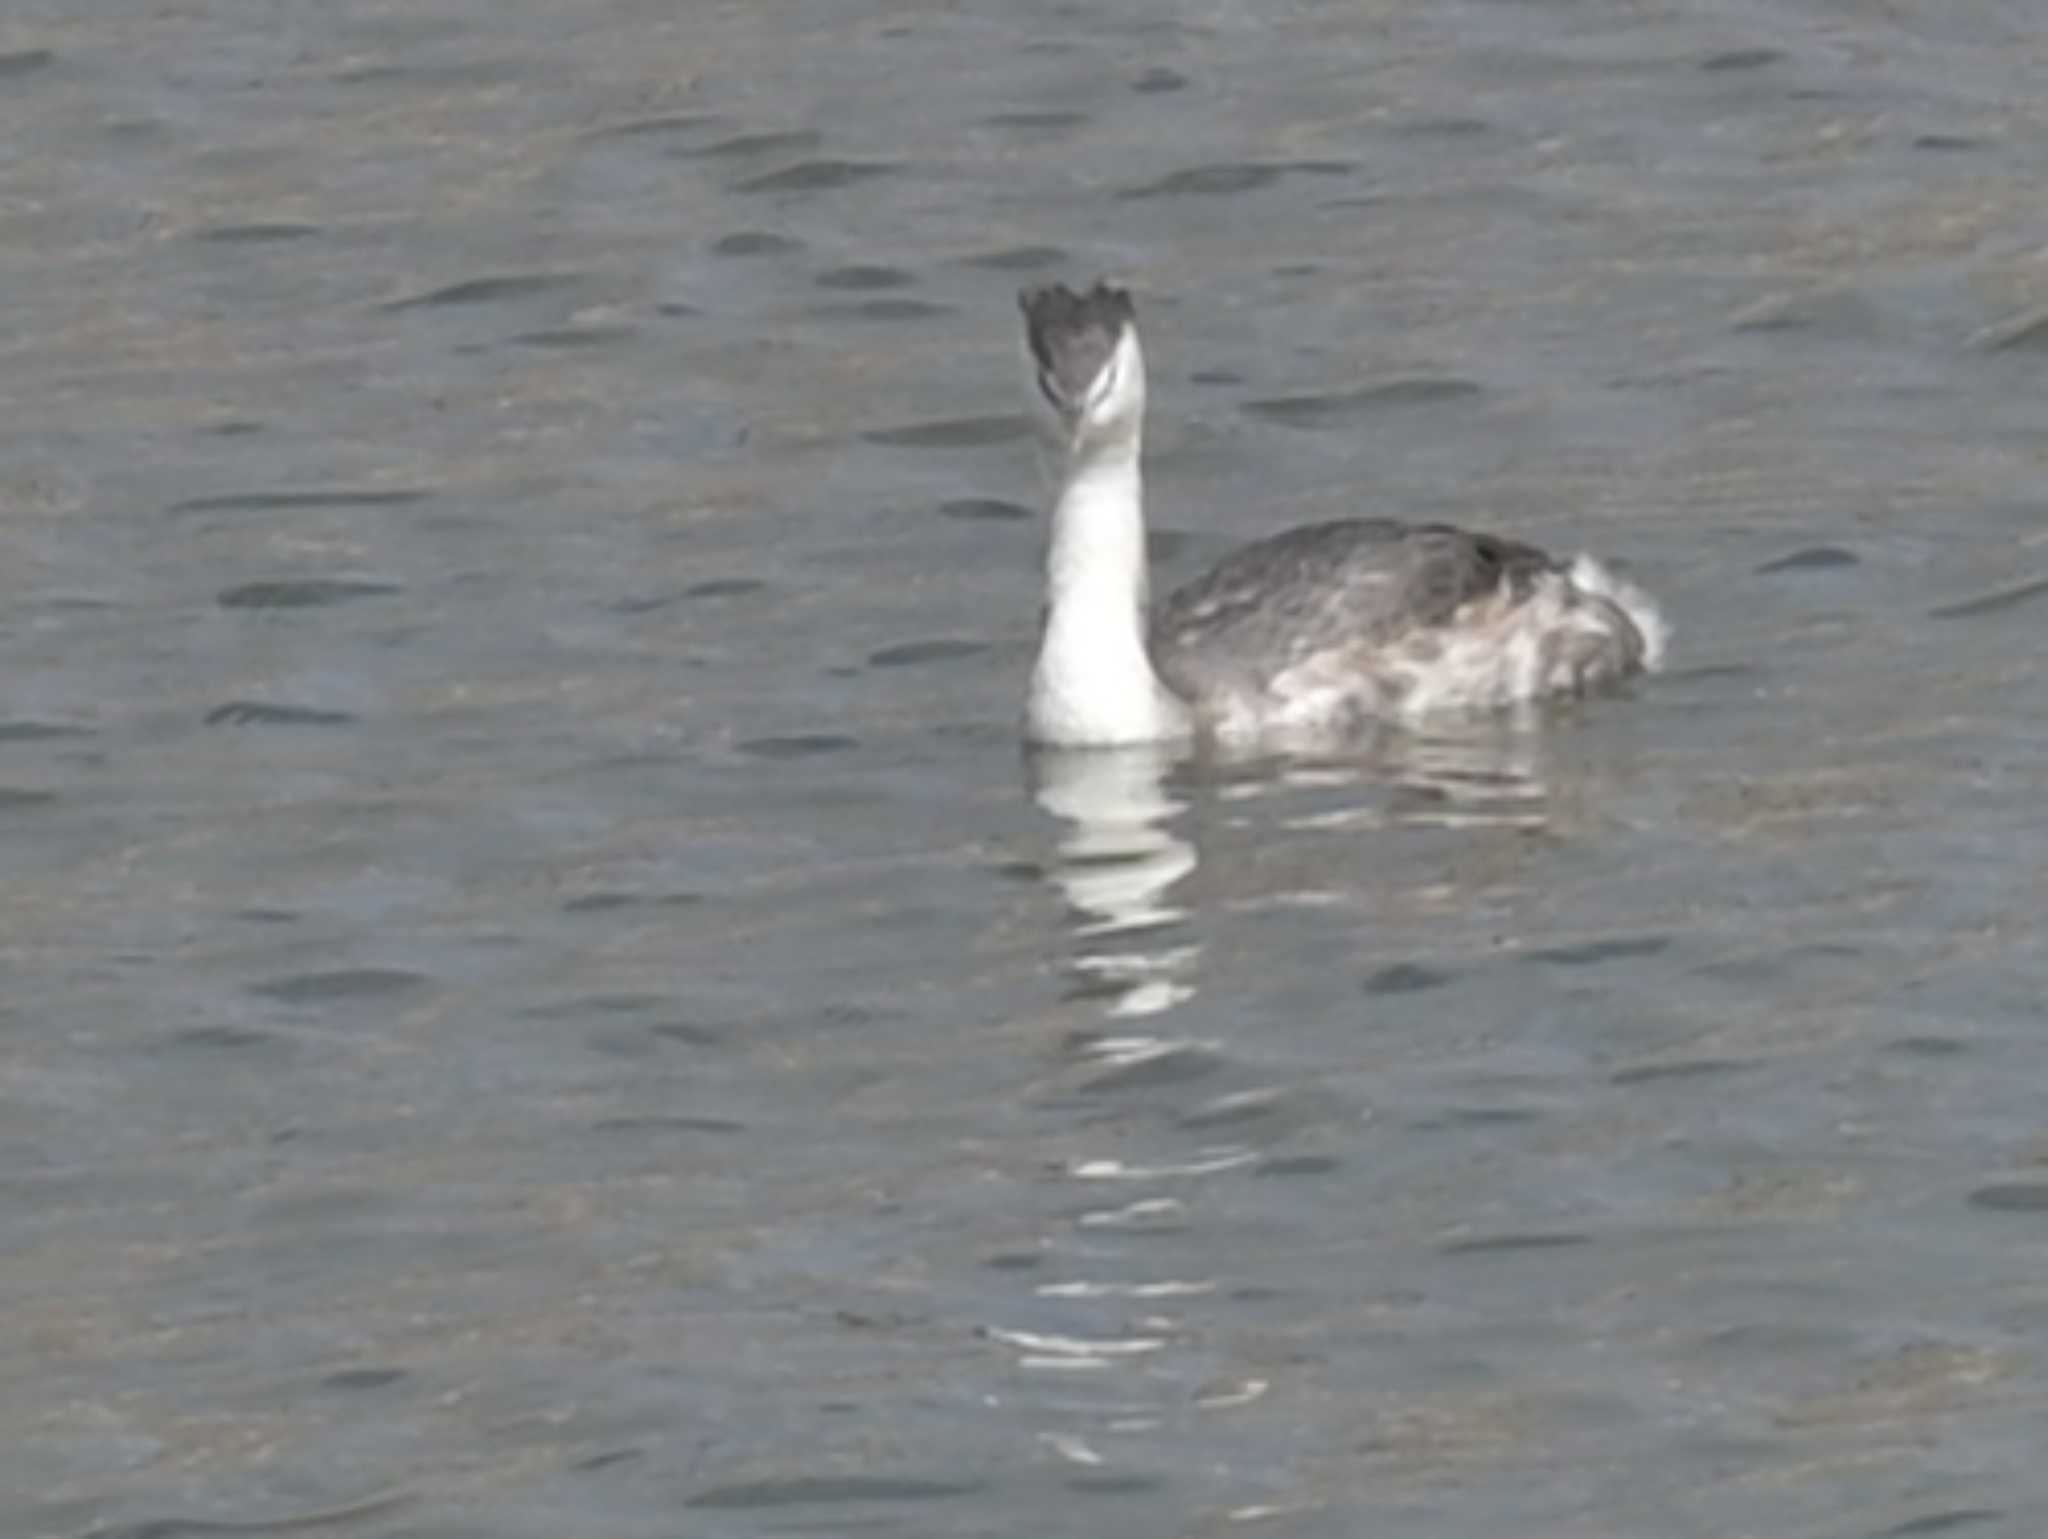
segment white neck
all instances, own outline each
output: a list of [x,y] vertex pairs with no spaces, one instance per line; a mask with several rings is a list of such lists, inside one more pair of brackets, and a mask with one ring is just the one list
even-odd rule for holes
[[1149,742],[1180,735],[1187,730],[1185,713],[1157,678],[1146,650],[1147,568],[1139,448],[1134,435],[1130,443],[1097,447],[1066,467],[1057,495],[1047,559],[1047,612],[1027,710],[1030,735],[1038,741],[1079,746]]

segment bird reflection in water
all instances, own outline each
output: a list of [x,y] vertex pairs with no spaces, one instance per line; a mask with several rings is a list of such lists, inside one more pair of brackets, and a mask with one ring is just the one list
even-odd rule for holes
[[1168,745],[1148,744],[1121,748],[1039,751],[1029,761],[1035,801],[1065,824],[1051,875],[1074,915],[1075,955],[1071,964],[1086,993],[1106,997],[1111,1015],[1133,1017],[1160,1014],[1189,996],[1198,946],[1186,936],[1188,911],[1172,901],[1172,889],[1197,868],[1197,847],[1171,826],[1188,809],[1166,786],[1177,755]]
[[[1059,1165],[1081,1199],[1046,1243],[1029,1310],[986,1329],[1024,1371],[1113,1374],[1172,1360],[1204,1298],[1226,1289],[1231,1278],[1117,1239],[1199,1230],[1208,1194],[1260,1166],[1281,1140],[1331,1114],[1314,1090],[1231,1042],[1199,1039],[1190,1014],[1171,1019],[1200,986],[1205,901],[1224,914],[1250,905],[1318,901],[1375,879],[1377,830],[1543,827],[1549,815],[1541,736],[1509,722],[1451,734],[1401,734],[1288,757],[1222,761],[1169,745],[1035,752],[1027,761],[1034,800],[1060,824],[1048,879],[1067,904],[1066,951],[1076,997],[1109,1017],[1099,1028],[1070,1030],[1055,1083],[1092,1099],[1160,1096],[1166,1119],[1087,1117],[1065,1143]],[[1063,1458],[1090,1467],[1113,1462],[1132,1436],[1168,1425],[1186,1408],[1132,1387],[1112,1395],[1113,1410],[1043,1434]],[[1272,1382],[1265,1374],[1221,1373],[1193,1404],[1205,1413],[1226,1413],[1258,1402]],[[1171,1383],[1178,1368],[1144,1382]]]
[[1337,793],[1338,806],[1318,809],[1291,808],[1279,815],[1279,826],[1291,829],[1417,827],[1538,829],[1550,823],[1552,805],[1539,724],[1525,717],[1483,720],[1430,732],[1390,732],[1343,755],[1306,755],[1247,767],[1229,793],[1235,798],[1271,799],[1286,792],[1329,791]]
[[1102,998],[1111,1017],[1159,1016],[1193,995],[1200,947],[1185,886],[1201,859],[1189,821],[1195,794],[1214,804],[1233,839],[1255,822],[1265,829],[1261,845],[1283,834],[1411,827],[1542,829],[1553,816],[1540,720],[1510,716],[1425,733],[1389,732],[1333,750],[1254,759],[1202,760],[1183,744],[1035,752],[1028,761],[1034,799],[1063,825],[1049,878],[1070,906],[1073,954],[1069,964],[1084,996]]

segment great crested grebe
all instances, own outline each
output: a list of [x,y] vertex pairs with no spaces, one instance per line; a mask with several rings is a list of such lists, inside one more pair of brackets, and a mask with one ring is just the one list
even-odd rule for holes
[[1141,743],[1199,734],[1237,743],[1339,731],[1377,720],[1414,725],[1436,716],[1580,694],[1659,667],[1669,629],[1650,597],[1585,555],[1565,563],[1525,544],[1444,525],[1354,518],[1303,526],[1246,545],[1149,611],[1141,458],[1146,392],[1145,367],[1129,293],[1099,282],[1086,293],[1053,284],[1020,295],[1042,450],[1055,493],[1046,569],[1047,609],[1028,702],[1027,734],[1038,743],[1077,746]]

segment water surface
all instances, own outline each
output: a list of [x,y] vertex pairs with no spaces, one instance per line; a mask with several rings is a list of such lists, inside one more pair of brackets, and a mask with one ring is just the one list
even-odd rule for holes
[[[0,1530],[43,1536],[890,1534],[2037,1536],[2048,1516],[2036,1451],[2047,1384],[2039,823],[2048,716],[2035,643],[2048,589],[2042,79],[2048,24],[2031,4],[1571,3],[689,6],[525,0],[101,9],[27,0],[0,31],[0,485],[7,684],[1,705]],[[1137,286],[1154,374],[1151,485],[1163,581],[1284,524],[1360,510],[1456,519],[1623,559],[1677,618],[1673,674],[1546,724],[1248,765],[1022,757],[1014,725],[1037,610],[1035,488],[1016,385],[1014,287],[1107,271]]]

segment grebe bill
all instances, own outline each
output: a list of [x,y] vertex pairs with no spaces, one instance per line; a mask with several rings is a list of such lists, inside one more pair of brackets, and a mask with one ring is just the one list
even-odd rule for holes
[[1444,525],[1355,518],[1304,526],[1247,545],[1165,599],[1148,618],[1141,456],[1147,383],[1130,294],[1099,282],[1085,293],[1056,285],[1024,291],[1025,356],[1053,506],[1046,562],[1047,607],[1026,713],[1027,736],[1045,744],[1084,746],[1159,741],[1199,732],[1231,743],[1342,732],[1379,719],[1416,725],[1432,717],[1587,693],[1660,666],[1669,629],[1652,599],[1587,555],[1564,563],[1529,545]]

